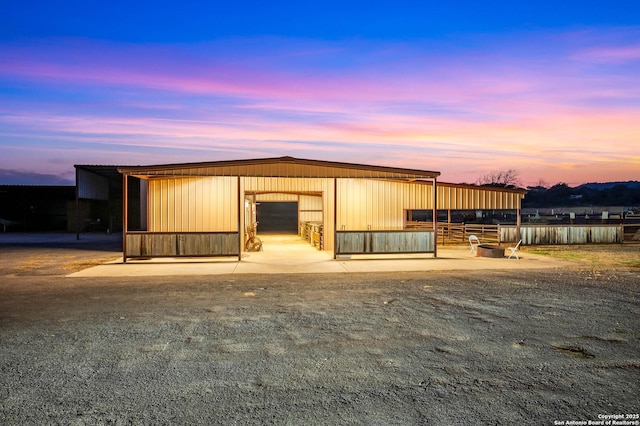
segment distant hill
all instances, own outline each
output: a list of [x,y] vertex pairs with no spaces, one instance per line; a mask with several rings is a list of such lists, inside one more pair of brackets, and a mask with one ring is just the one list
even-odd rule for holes
[[640,181],[628,181],[626,182],[588,183],[575,187],[570,187],[566,184],[560,183],[548,188],[544,187],[529,187],[528,192],[522,203],[522,208],[557,207],[562,206],[566,207],[593,206],[621,206],[628,207],[632,209],[640,209]]
[[577,187],[578,189],[582,188],[601,191],[603,190],[607,190],[619,185],[625,186],[629,188],[635,189],[640,188],[640,181],[628,181],[624,182],[617,182],[595,183],[586,183]]

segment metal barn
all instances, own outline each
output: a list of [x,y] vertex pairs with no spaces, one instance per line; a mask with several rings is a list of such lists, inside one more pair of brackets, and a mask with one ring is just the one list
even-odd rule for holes
[[[307,235],[318,249],[334,252],[334,257],[344,254],[409,253],[432,253],[436,256],[437,210],[470,209],[510,209],[519,211],[525,191],[436,183],[440,172],[281,157],[277,158],[148,166],[130,166],[117,168],[123,177],[123,258],[174,256],[236,256],[240,260],[257,217],[257,213],[262,203],[284,203],[297,209],[293,216],[295,227],[302,236]],[[135,229],[131,229],[128,191],[134,178],[140,180],[140,218]],[[433,210],[431,223],[418,227],[408,225],[414,210]]]

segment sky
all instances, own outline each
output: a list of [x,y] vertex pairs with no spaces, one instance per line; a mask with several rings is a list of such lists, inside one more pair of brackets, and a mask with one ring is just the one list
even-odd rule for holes
[[440,171],[440,182],[473,183],[492,172],[515,169],[523,186],[640,180],[640,0],[494,1],[242,1],[57,1],[0,2],[0,184],[74,184],[74,164],[140,165],[278,157],[282,156]]

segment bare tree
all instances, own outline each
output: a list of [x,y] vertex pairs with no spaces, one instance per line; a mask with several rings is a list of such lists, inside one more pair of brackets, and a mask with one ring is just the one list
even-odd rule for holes
[[551,186],[542,178],[540,178],[536,184],[535,186],[539,188],[543,188],[547,189]]
[[515,169],[507,169],[509,170],[492,171],[477,179],[476,184],[480,185],[484,185],[502,187],[517,187],[521,186],[521,184],[518,171]]

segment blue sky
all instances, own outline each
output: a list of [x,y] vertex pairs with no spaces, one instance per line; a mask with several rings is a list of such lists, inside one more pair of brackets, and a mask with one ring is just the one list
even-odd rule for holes
[[489,2],[178,2],[22,2],[0,5],[0,184],[63,183],[73,181],[73,164],[152,164],[285,156],[439,170],[444,181],[472,183],[490,171],[517,168],[523,185],[640,179],[640,1]]

